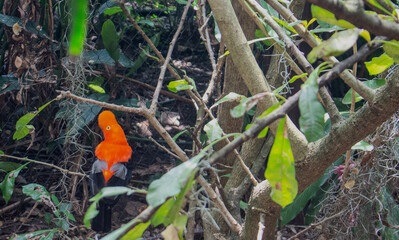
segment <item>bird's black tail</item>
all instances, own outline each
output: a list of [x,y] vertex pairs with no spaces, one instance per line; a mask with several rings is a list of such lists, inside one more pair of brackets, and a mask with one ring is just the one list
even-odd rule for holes
[[92,220],[92,229],[97,232],[108,232],[112,229],[111,228],[112,206],[105,203],[104,201],[100,200],[98,209],[99,211],[98,215]]

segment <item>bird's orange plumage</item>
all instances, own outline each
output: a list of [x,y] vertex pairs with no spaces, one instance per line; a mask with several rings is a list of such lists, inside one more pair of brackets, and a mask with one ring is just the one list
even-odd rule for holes
[[103,132],[105,139],[96,147],[95,154],[99,160],[107,161],[108,169],[103,171],[103,174],[106,181],[108,181],[111,177],[113,173],[110,169],[115,163],[122,162],[128,162],[132,154],[132,150],[127,141],[126,137],[122,128],[117,122],[114,114],[110,111],[103,111],[98,118],[99,125]]

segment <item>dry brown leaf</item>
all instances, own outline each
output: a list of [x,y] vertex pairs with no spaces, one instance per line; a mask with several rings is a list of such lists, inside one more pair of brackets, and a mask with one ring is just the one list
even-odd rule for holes
[[17,36],[19,36],[20,32],[21,34],[22,29],[20,25],[19,25],[17,21],[12,27],[13,33]]
[[166,240],[179,240],[178,231],[173,225],[169,225],[161,234],[164,238]]
[[346,182],[344,186],[345,186],[345,188],[349,189],[353,188],[354,184],[355,186],[355,181],[353,180],[348,180],[350,181]]

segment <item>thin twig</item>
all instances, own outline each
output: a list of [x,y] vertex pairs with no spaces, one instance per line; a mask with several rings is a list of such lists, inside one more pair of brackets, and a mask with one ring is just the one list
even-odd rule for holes
[[150,107],[150,111],[154,114],[155,114],[157,107],[158,100],[160,91],[162,87],[164,78],[166,71],[168,65],[171,60],[171,56],[178,37],[180,34],[184,24],[187,14],[188,11],[191,5],[191,0],[188,0],[185,6],[177,29],[169,45],[169,47],[166,58],[162,66],[161,67],[161,71],[159,75],[157,86],[154,92],[152,102]]
[[299,236],[313,228],[313,227],[323,224],[323,223],[341,215],[344,211],[340,211],[342,212],[339,212],[329,217],[325,218],[319,222],[317,223],[313,223],[308,227],[302,230],[293,236],[288,239],[289,240],[293,240],[297,238]]
[[154,143],[159,147],[169,154],[173,156],[175,158],[179,159],[179,157],[175,154],[170,151],[165,147],[160,144],[151,137],[149,137],[149,141],[150,140]]
[[25,158],[13,156],[12,155],[2,154],[4,155],[0,155],[0,159],[2,157],[14,159],[23,161],[32,162],[34,163],[43,165],[54,168],[66,174],[68,174],[82,177],[86,177],[88,178],[89,176],[85,174],[77,172],[70,171],[62,168],[55,165],[44,162],[39,161],[30,159],[29,158]]
[[263,234],[265,227],[265,215],[266,214],[262,213],[260,214],[260,218],[258,230],[257,240],[262,240],[263,238]]

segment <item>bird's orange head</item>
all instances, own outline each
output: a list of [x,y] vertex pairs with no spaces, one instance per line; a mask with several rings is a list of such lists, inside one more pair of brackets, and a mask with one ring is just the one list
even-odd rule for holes
[[128,144],[124,132],[120,125],[117,122],[114,114],[110,111],[105,110],[101,113],[98,118],[99,126],[102,130],[104,134],[105,142],[109,142],[115,144],[129,145]]

